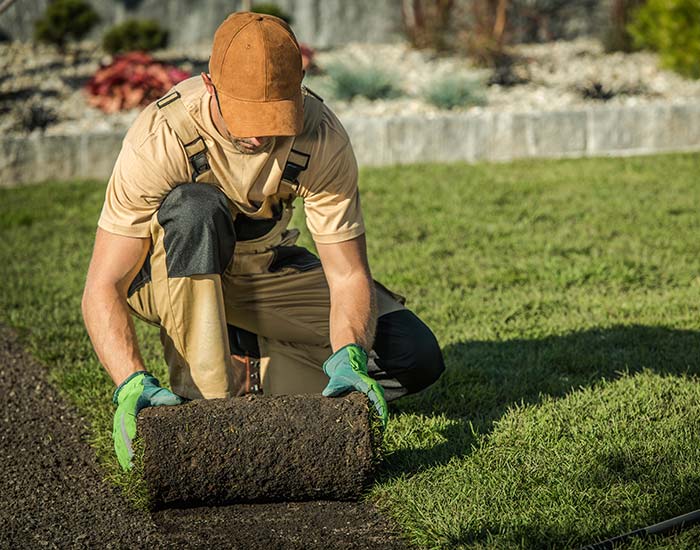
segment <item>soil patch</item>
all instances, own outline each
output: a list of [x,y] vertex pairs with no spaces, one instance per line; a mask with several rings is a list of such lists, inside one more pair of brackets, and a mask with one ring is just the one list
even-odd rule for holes
[[86,426],[79,416],[65,404],[57,393],[46,381],[44,368],[23,352],[14,336],[5,327],[0,327],[0,469],[0,548],[143,546],[165,542],[145,513],[136,511],[126,503],[115,488],[102,481],[103,476],[91,448],[84,442],[87,434]]
[[200,400],[176,407],[156,407],[143,410],[139,417],[139,432],[144,443],[144,474],[154,507],[190,506],[194,504],[220,505],[225,503],[325,500],[358,500],[371,484],[377,455],[373,442],[369,402],[365,395],[355,392],[343,398],[330,399],[319,396],[251,396],[229,399]]
[[196,548],[375,548],[380,544],[384,548],[404,548],[395,528],[368,503],[320,502],[239,505],[213,508],[170,509],[150,515],[131,506],[114,487],[104,481],[93,451],[85,441],[87,433],[85,422],[60,397],[46,381],[45,368],[24,352],[13,333],[0,325],[0,472],[0,548],[46,547],[51,548],[169,547]]
[[168,533],[169,540],[179,546],[202,548],[222,548],[309,549],[314,550],[345,549],[400,550],[406,547],[386,519],[380,516],[374,507],[362,503],[346,502],[314,501],[301,503],[279,503],[240,505],[212,508],[172,509],[153,513],[153,519],[160,530]]

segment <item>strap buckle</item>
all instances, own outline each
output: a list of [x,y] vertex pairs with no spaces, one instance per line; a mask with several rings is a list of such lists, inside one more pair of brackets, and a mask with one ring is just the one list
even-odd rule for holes
[[159,99],[156,103],[158,109],[161,109],[180,98],[181,94],[176,90]]
[[[192,181],[195,182],[200,175],[210,170],[211,168],[207,156],[207,146],[202,136],[199,136],[190,142],[183,145],[188,156],[188,158],[193,170]],[[191,148],[195,148],[194,152],[192,152]]]
[[[292,148],[281,178],[281,179],[290,183],[298,187],[299,184],[298,179],[301,173],[307,169],[310,159],[310,155]],[[292,160],[293,155],[296,155],[296,159]]]

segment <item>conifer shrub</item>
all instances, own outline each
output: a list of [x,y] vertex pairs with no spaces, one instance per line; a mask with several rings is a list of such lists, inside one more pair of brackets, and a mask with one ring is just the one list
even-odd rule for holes
[[35,22],[34,37],[36,41],[53,44],[62,50],[70,40],[82,40],[99,21],[100,17],[90,4],[84,0],[53,0],[47,7],[42,17]]
[[150,51],[162,48],[167,45],[168,37],[168,32],[160,27],[159,23],[154,20],[144,20],[130,19],[111,28],[103,37],[103,48],[108,52],[112,54],[134,51]]

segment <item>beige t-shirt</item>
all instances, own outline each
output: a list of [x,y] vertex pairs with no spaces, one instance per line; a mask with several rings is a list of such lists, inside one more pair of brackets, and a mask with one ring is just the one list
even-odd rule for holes
[[[183,146],[154,103],[144,109],[126,135],[107,188],[105,200],[98,225],[106,231],[124,236],[148,237],[151,218],[165,197],[175,186],[192,181],[192,169]],[[357,165],[349,139],[342,125],[324,103],[321,118],[311,150],[308,168],[300,174],[297,194],[303,198],[307,225],[315,241],[319,243],[334,243],[352,239],[364,233],[357,179]],[[209,95],[200,77],[193,77],[176,86],[189,113],[208,149],[207,157],[211,170],[200,184],[212,184],[220,188],[232,202],[235,208],[252,217],[262,217],[260,205],[270,196],[274,200],[279,191],[280,180],[294,137],[277,137],[266,151],[251,155],[240,153],[215,128],[209,108]]]

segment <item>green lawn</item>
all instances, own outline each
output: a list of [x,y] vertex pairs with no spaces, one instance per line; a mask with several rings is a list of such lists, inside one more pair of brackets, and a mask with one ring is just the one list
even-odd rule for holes
[[[399,522],[412,542],[428,548],[571,548],[700,508],[700,310],[700,184],[700,154],[635,158],[519,162],[501,165],[424,165],[362,170],[361,185],[373,276],[409,299],[409,305],[435,330],[445,355],[448,371],[432,389],[394,404],[386,439],[389,455],[372,494]],[[30,350],[49,366],[52,379],[92,423],[93,444],[114,479],[124,486],[128,480],[118,472],[111,448],[111,383],[96,361],[80,319],[80,296],[104,189],[104,183],[57,183],[0,192],[0,320],[20,329]],[[139,323],[138,329],[148,367],[163,378],[165,373],[156,331]],[[700,528],[672,537],[636,542],[630,548],[695,548],[700,546]]]

